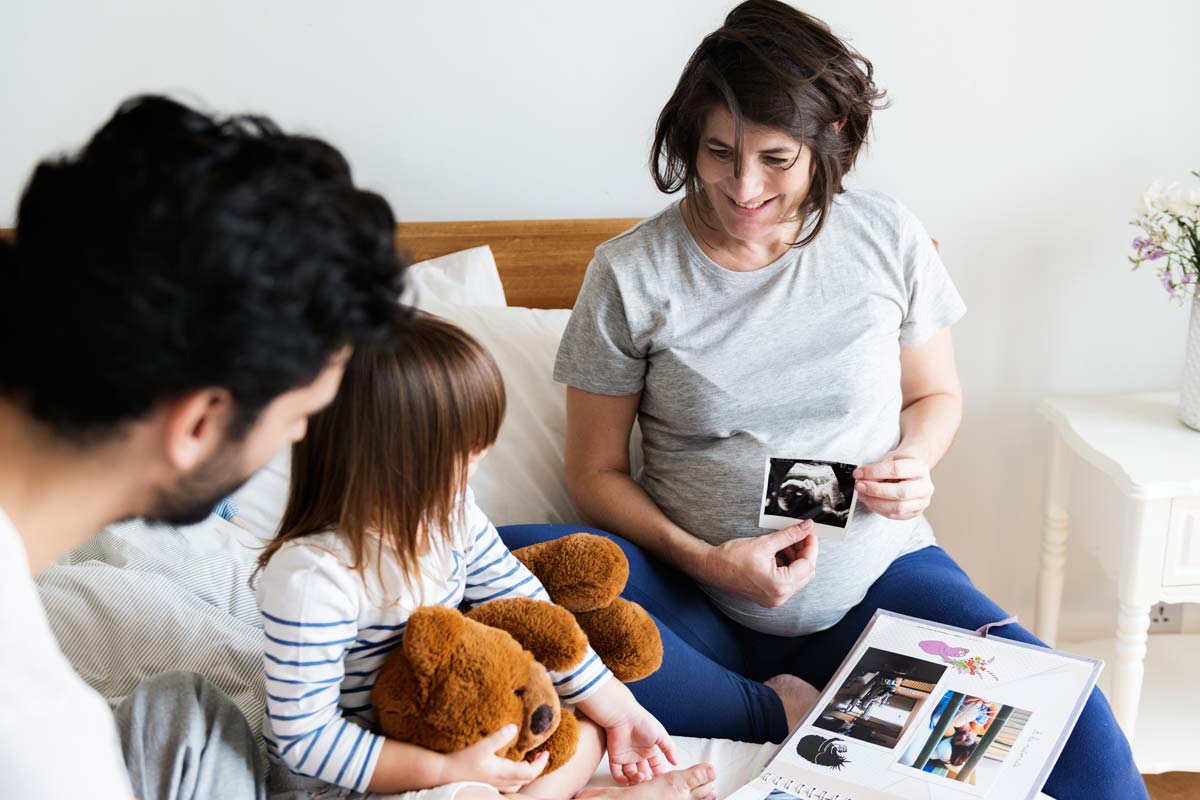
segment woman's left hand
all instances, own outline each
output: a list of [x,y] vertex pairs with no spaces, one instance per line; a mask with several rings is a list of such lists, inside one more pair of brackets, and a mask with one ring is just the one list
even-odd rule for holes
[[890,519],[901,520],[913,519],[920,514],[929,506],[934,490],[928,461],[918,455],[897,450],[889,453],[877,462],[861,466],[854,471],[855,487],[859,500],[871,510]]

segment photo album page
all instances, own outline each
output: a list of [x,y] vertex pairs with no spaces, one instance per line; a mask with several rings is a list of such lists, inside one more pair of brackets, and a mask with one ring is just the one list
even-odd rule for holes
[[882,800],[896,798],[916,800],[1019,799],[1036,797],[1084,706],[1101,668],[1100,661],[879,611],[803,723],[795,729],[757,778],[730,796],[730,800]]

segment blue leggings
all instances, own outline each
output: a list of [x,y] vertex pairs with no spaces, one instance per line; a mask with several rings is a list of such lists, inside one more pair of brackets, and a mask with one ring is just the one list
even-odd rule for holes
[[[498,529],[510,550],[584,530],[611,538],[623,549],[630,563],[630,577],[623,596],[643,606],[656,620],[664,643],[663,667],[648,678],[629,685],[637,699],[675,735],[739,740],[752,742],[781,741],[787,734],[786,717],[778,695],[760,682],[781,672],[797,675],[820,689],[827,684],[878,608],[972,630],[1009,616],[981,592],[944,551],[934,545],[897,559],[871,587],[865,598],[830,629],[802,637],[779,637],[755,632],[733,621],[720,612],[686,575],[648,555],[634,544],[604,531],[564,525],[513,525]],[[1149,800],[1144,783],[1134,764],[1130,748],[1100,690],[1094,689],[1043,790],[1057,800],[1089,799]],[[992,635],[1040,645],[1040,641],[1019,624],[993,629]]]

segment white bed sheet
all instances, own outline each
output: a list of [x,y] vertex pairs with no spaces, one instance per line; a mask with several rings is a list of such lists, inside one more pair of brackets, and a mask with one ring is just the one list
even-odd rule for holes
[[[718,798],[725,798],[759,774],[778,745],[773,744],[756,744],[720,739],[703,739],[684,737],[673,737],[678,748],[677,759],[681,767],[703,762],[713,764],[717,772],[716,791]],[[616,785],[609,774],[607,761],[603,760],[588,785],[592,787],[611,786]],[[1043,793],[1038,793],[1039,800],[1054,800]]]
[[[722,739],[707,739],[684,737],[672,737],[678,749],[677,755],[678,767],[685,767],[704,762],[712,764],[717,771],[716,788],[718,797],[726,797],[758,774],[776,748],[775,744],[754,744]],[[593,787],[616,786],[609,771],[607,759],[603,759],[588,785]]]

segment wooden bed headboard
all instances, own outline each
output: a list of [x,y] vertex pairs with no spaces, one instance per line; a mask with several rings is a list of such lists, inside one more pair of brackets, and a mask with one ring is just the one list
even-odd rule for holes
[[[596,246],[630,228],[638,222],[639,218],[597,218],[584,219],[485,221],[408,222],[397,224],[397,245],[415,262],[486,244],[492,248],[509,305],[539,308],[572,308]],[[13,230],[0,228],[0,239],[12,239]],[[933,246],[940,247],[936,238]]]
[[[638,218],[489,221],[409,222],[397,225],[397,244],[415,262],[486,244],[492,248],[509,305],[542,308],[569,308],[573,306],[586,270],[596,246],[638,223]],[[12,239],[12,229],[0,229],[0,238]]]
[[425,222],[404,222],[397,226],[398,247],[408,253],[415,262],[486,244],[492,248],[509,305],[539,308],[569,308],[573,306],[585,273],[596,246],[638,223],[638,218]]

